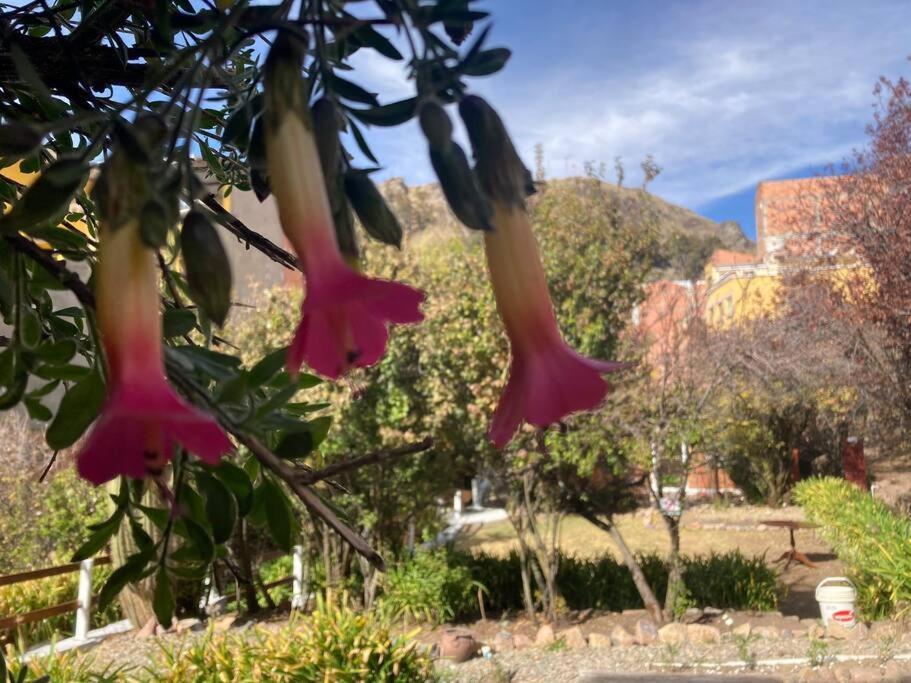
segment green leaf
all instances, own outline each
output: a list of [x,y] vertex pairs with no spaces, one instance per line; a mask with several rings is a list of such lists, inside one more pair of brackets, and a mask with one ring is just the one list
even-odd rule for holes
[[89,539],[75,552],[71,559],[71,562],[79,562],[94,556],[106,545],[108,541],[118,530],[124,514],[123,510],[117,510],[115,513],[90,535]]
[[27,397],[23,400],[30,418],[35,420],[44,422],[49,420],[54,416],[50,409],[43,405],[39,399],[32,397]]
[[163,315],[163,333],[165,337],[181,337],[188,334],[194,330],[197,322],[195,313],[191,310],[187,309],[167,308]]
[[13,234],[18,231],[27,231],[62,216],[66,212],[75,193],[83,187],[88,171],[87,165],[80,159],[60,159],[49,166],[24,193],[10,211],[0,218],[0,233]]
[[511,56],[511,51],[507,48],[496,48],[488,50],[484,50],[479,53],[469,62],[462,63],[461,70],[465,75],[478,77],[490,75],[495,73],[502,69]]
[[213,539],[216,544],[222,544],[230,538],[233,532],[238,513],[238,506],[229,488],[220,480],[204,472],[198,472],[196,478],[205,500],[205,508],[207,517],[212,527]]
[[297,459],[307,456],[325,440],[328,434],[333,419],[329,416],[323,416],[309,421],[304,429],[286,434],[275,449],[275,453],[284,459]]
[[367,233],[372,237],[386,244],[400,248],[403,234],[403,228],[381,194],[366,172],[358,170],[350,170],[345,173],[344,180],[345,193]]
[[46,441],[53,450],[60,450],[69,447],[77,441],[96,418],[103,404],[105,396],[105,386],[98,372],[94,371],[69,389],[61,401],[58,411],[46,433]]
[[213,472],[230,490],[237,502],[238,514],[242,517],[249,513],[253,503],[253,483],[245,470],[231,462],[224,460]]
[[15,69],[19,77],[31,90],[34,95],[44,99],[51,100],[52,96],[46,85],[41,78],[38,72],[25,52],[16,42],[11,42],[9,46],[9,53]]
[[349,109],[350,113],[365,124],[385,127],[395,126],[406,122],[414,117],[418,98],[410,98],[397,102],[365,110],[355,109]]
[[215,552],[215,548],[211,537],[208,532],[204,527],[193,520],[185,517],[181,522],[185,527],[188,537],[199,553],[199,555],[204,561],[209,562],[213,559]]
[[53,365],[60,365],[69,362],[73,357],[77,350],[76,342],[70,339],[60,339],[60,340],[43,344],[36,350],[35,354],[39,359],[45,363]]
[[124,564],[114,570],[100,591],[97,610],[104,611],[125,586],[130,582],[138,580],[142,575],[151,556],[146,553],[139,552],[130,556]]
[[17,334],[22,347],[27,350],[35,350],[41,341],[42,335],[42,328],[40,319],[33,309],[28,306],[22,305],[19,317],[19,326],[17,329]]
[[170,515],[170,511],[166,509],[142,506],[138,506],[143,513],[152,523],[156,527],[162,531],[166,528]]
[[167,628],[171,625],[176,605],[173,593],[170,578],[163,566],[156,574],[156,580],[153,598],[153,609],[158,621],[163,627]]
[[180,238],[190,296],[210,319],[220,326],[224,323],[231,305],[230,301],[232,280],[230,262],[215,228],[205,215],[197,211],[190,211],[185,218]]
[[267,354],[254,365],[250,370],[248,374],[249,386],[255,388],[263,385],[284,368],[287,352],[287,347],[282,347]]
[[41,378],[49,380],[76,381],[83,379],[92,371],[86,366],[68,364],[66,365],[42,365],[34,370],[34,374]]
[[291,511],[290,505],[284,492],[279,486],[270,480],[265,480],[264,485],[264,505],[267,525],[270,535],[277,545],[283,550],[290,551],[294,544],[294,522]]
[[338,76],[330,73],[328,82],[329,88],[345,99],[360,103],[378,107],[379,103],[376,97],[376,93],[371,93],[359,85]]
[[389,39],[377,31],[370,25],[365,25],[357,30],[354,34],[363,44],[375,50],[389,59],[398,61],[403,59],[403,55],[392,43]]

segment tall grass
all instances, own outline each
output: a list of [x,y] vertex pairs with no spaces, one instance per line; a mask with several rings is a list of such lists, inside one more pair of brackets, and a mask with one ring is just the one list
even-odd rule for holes
[[846,566],[858,589],[858,605],[862,613],[869,618],[906,615],[911,609],[911,518],[898,515],[882,502],[844,480],[832,478],[822,478],[800,481],[795,490],[795,499],[805,510],[809,519],[821,525],[817,533],[829,543]]

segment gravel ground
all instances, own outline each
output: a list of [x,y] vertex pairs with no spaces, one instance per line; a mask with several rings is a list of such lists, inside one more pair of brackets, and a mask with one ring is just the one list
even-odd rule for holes
[[[783,681],[830,681],[853,680],[845,672],[872,674],[872,668],[894,680],[911,680],[911,661],[887,659],[896,655],[911,657],[911,644],[887,654],[882,652],[879,644],[874,642],[829,644],[825,651],[812,653],[808,642],[795,640],[751,644],[750,649],[756,660],[791,657],[806,658],[810,653],[827,663],[815,668],[805,664],[771,667],[719,666],[719,663],[742,660],[742,654],[734,644],[698,647],[686,646],[677,649],[661,646],[553,651],[535,648],[493,655],[490,660],[478,659],[457,665],[440,662],[438,666],[444,679],[454,683],[494,683],[510,681],[517,683],[568,683],[613,674],[647,673],[693,672],[703,675],[774,674]],[[852,663],[832,661],[839,654],[868,655],[873,659]]]

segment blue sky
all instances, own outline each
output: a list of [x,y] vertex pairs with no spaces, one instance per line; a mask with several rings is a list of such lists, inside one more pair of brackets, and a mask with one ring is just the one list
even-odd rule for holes
[[[878,76],[911,75],[907,26],[911,25],[911,3],[906,0],[764,0],[758,3],[724,0],[639,1],[599,0],[489,0],[479,5],[494,12],[494,26],[489,45],[508,45],[514,54],[506,69],[492,77],[473,81],[474,90],[487,97],[502,113],[522,155],[531,167],[535,143],[542,143],[548,177],[580,174],[586,161],[605,162],[610,169],[616,156],[623,158],[633,184],[639,162],[650,153],[664,170],[651,189],[658,195],[717,220],[736,219],[752,237],[755,184],[763,179],[806,176],[842,159],[864,141],[864,127],[871,118],[872,88]],[[385,168],[383,177],[398,175],[415,184],[434,180],[416,124],[392,130],[372,130],[368,135]],[[399,65],[365,53],[356,57],[357,79],[378,89],[386,102],[411,94]]]

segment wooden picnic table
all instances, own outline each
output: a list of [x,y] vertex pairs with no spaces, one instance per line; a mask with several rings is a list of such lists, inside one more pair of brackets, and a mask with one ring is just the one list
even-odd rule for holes
[[806,555],[796,549],[795,535],[795,531],[799,529],[807,529],[818,528],[820,525],[802,521],[790,520],[763,520],[762,524],[772,527],[785,528],[789,529],[790,543],[790,549],[774,562],[779,562],[787,560],[783,571],[787,571],[792,562],[798,562],[810,568],[815,568],[816,566]]

